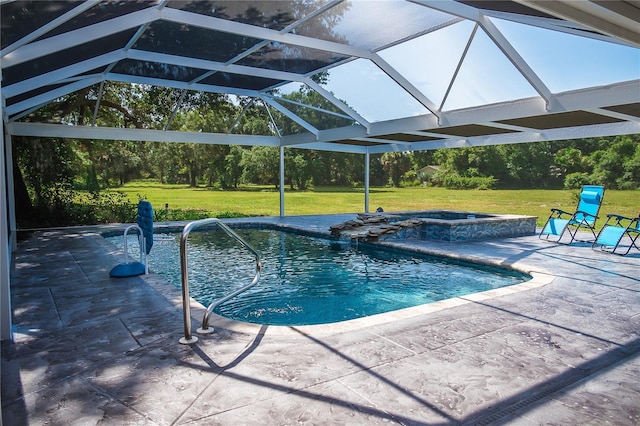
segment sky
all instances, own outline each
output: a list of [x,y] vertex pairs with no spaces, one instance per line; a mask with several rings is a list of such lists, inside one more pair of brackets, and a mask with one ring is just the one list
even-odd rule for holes
[[[473,22],[463,21],[389,48],[378,51],[379,56],[394,67],[434,103],[446,111],[485,104],[537,96],[534,89],[480,27],[475,33],[445,101],[445,95],[475,26]],[[634,48],[512,22],[491,18],[498,30],[503,33],[533,70],[553,93],[603,85],[640,78],[640,50]],[[366,119],[372,122],[428,113],[426,109],[369,60],[359,59],[331,69],[327,88],[353,108]]]

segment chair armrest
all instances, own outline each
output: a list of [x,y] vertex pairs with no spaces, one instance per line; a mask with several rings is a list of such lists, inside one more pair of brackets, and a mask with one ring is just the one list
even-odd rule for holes
[[634,220],[636,219],[632,218],[616,214],[607,214],[607,217],[610,218],[615,218],[618,222],[622,220]]
[[555,208],[551,208],[552,216],[554,213],[558,214],[558,218],[559,217],[564,214],[567,215],[572,216],[573,214],[574,213],[567,212],[563,210]]
[[[618,226],[632,230],[637,228],[637,224],[635,227],[634,223],[640,224],[640,216],[636,218],[627,217],[622,215],[616,214],[607,214],[607,220],[605,225],[608,225],[610,220],[613,219],[615,220],[614,225],[609,226]],[[629,225],[623,225],[622,222],[625,221],[629,221]]]

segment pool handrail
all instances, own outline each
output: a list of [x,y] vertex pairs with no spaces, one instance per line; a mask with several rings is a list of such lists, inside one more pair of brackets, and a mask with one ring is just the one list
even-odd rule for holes
[[211,313],[217,306],[242,293],[255,285],[259,280],[262,267],[260,257],[257,251],[241,238],[238,234],[217,218],[206,218],[188,223],[183,229],[180,244],[180,256],[181,268],[184,329],[185,336],[178,341],[182,344],[192,344],[197,342],[199,338],[192,336],[191,329],[190,302],[188,278],[188,263],[187,246],[189,234],[195,229],[204,225],[215,224],[249,251],[255,256],[256,266],[256,274],[251,283],[241,288],[222,298],[213,301],[207,309],[203,319],[202,327],[197,330],[200,334],[208,334],[213,332],[213,328],[209,327],[209,318]]

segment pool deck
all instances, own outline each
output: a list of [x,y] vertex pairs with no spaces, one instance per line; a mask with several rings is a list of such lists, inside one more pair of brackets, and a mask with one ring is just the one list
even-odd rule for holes
[[[594,251],[584,242],[568,246],[541,241],[535,236],[457,243],[425,241],[402,242],[430,253],[443,253],[535,273],[532,283],[341,324],[301,327],[280,327],[239,324],[216,317],[212,322],[218,330],[190,346],[177,343],[183,332],[180,291],[153,274],[143,277],[111,279],[108,271],[122,260],[119,251],[97,233],[120,226],[38,231],[19,242],[11,273],[15,343],[2,342],[2,416],[4,425],[101,425],[378,424],[433,425],[456,424],[534,424],[640,425],[640,252],[634,249],[626,258]],[[255,219],[289,226],[326,231],[354,214]],[[203,306],[192,303],[193,333],[202,320]]]

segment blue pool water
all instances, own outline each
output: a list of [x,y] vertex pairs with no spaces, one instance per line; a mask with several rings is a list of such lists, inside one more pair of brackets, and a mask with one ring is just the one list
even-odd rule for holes
[[[235,320],[270,325],[308,325],[343,321],[520,283],[530,278],[524,274],[496,268],[480,267],[465,263],[456,263],[440,258],[367,246],[356,249],[343,243],[274,230],[241,229],[235,231],[261,254],[263,267],[261,280],[255,287],[220,306],[216,313]],[[221,231],[193,232],[189,238],[189,281],[191,296],[207,307],[211,302],[251,282],[255,274],[254,257]],[[180,288],[179,234],[157,234],[149,259],[149,268]],[[123,246],[123,236],[107,238],[119,247]],[[129,240],[130,253],[137,253],[137,242]]]

